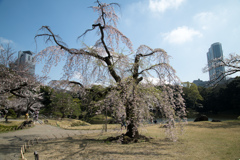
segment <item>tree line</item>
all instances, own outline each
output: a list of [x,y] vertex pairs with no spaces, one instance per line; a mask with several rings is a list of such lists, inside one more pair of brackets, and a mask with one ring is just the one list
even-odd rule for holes
[[196,86],[196,84],[187,82],[183,83],[184,84],[183,91],[184,95],[183,96],[185,100],[186,106],[187,109],[194,110],[198,112],[205,113],[211,113],[215,114],[228,111],[233,113],[234,112],[240,112],[240,103],[239,99],[240,95],[240,77],[237,76],[229,82],[227,83],[222,83],[212,87],[206,87]]

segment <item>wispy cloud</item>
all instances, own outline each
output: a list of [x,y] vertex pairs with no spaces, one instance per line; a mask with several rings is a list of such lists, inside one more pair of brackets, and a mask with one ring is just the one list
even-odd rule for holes
[[180,44],[190,41],[192,41],[193,37],[202,37],[202,34],[198,31],[191,28],[189,28],[186,26],[181,26],[183,27],[178,27],[178,28],[173,30],[170,32],[163,34],[164,38],[164,40],[170,43],[176,44]]
[[0,37],[0,43],[3,44],[9,44],[14,42],[11,40],[6,39],[2,37]]
[[198,23],[200,26],[201,24],[201,28],[205,30],[208,29],[209,29],[210,26],[218,21],[218,18],[214,13],[210,12],[203,12],[196,14],[194,17],[194,21]]
[[149,0],[149,7],[151,11],[156,12],[164,12],[168,9],[175,9],[179,7],[185,0]]

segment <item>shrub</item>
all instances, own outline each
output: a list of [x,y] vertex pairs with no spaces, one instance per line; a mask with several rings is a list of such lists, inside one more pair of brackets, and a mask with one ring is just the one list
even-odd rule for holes
[[[92,124],[105,124],[106,119],[105,115],[99,114],[101,115],[97,115],[89,119],[89,122]],[[114,119],[110,117],[109,117],[107,117],[108,123]]]
[[11,116],[13,118],[17,118],[17,116],[14,110],[13,109],[9,109],[7,115],[7,116]]
[[237,119],[240,120],[240,116],[239,115]]

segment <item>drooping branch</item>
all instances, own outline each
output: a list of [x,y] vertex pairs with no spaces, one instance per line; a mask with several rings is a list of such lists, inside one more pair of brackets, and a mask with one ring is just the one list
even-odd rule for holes
[[[115,80],[116,82],[120,82],[121,80],[120,76],[119,76],[115,70],[110,58],[111,58],[111,54],[107,46],[106,45],[104,38],[104,26],[103,26],[99,23],[93,25],[93,28],[98,27],[99,27],[101,36],[101,41],[108,56],[104,57],[103,57],[98,54],[97,55],[97,51],[95,52],[89,52],[83,49],[78,49],[80,50],[74,49],[70,49],[67,47],[61,44],[58,40],[56,36],[51,30],[48,26],[43,26],[42,29],[45,29],[50,33],[46,34],[39,34],[35,36],[35,38],[43,36],[46,37],[46,35],[48,40],[53,39],[53,40],[60,48],[64,50],[70,54],[79,54],[86,55],[97,58],[98,59],[103,61],[107,64],[109,72]],[[86,31],[85,33],[87,33]]]
[[85,87],[79,82],[73,81],[69,81],[70,84],[76,84],[83,88]]
[[41,30],[47,29],[46,30],[50,33],[48,34],[39,34],[35,36],[35,40],[38,37],[44,36],[42,37],[47,37],[47,41],[51,40],[51,37],[55,43],[61,48],[59,49],[62,49],[71,54],[79,54],[88,55],[94,57],[98,59],[104,60],[104,57],[101,56],[96,53],[92,52],[85,51],[84,49],[78,49],[80,50],[75,49],[71,49],[65,46],[59,42],[59,39],[58,41],[56,36],[51,30],[48,26],[42,26]]

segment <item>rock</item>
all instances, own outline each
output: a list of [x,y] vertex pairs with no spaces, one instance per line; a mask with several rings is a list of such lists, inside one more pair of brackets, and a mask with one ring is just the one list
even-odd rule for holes
[[194,120],[194,122],[203,121],[208,121],[208,117],[206,115],[202,115],[198,117]]
[[154,120],[154,123],[157,124],[157,120]]
[[47,119],[43,121],[45,122],[43,123],[48,124],[48,120]]
[[26,127],[32,126],[33,121],[31,119],[30,121],[26,121],[22,122],[22,124],[16,129],[24,129]]
[[221,120],[217,120],[213,119],[212,122],[221,122]]

